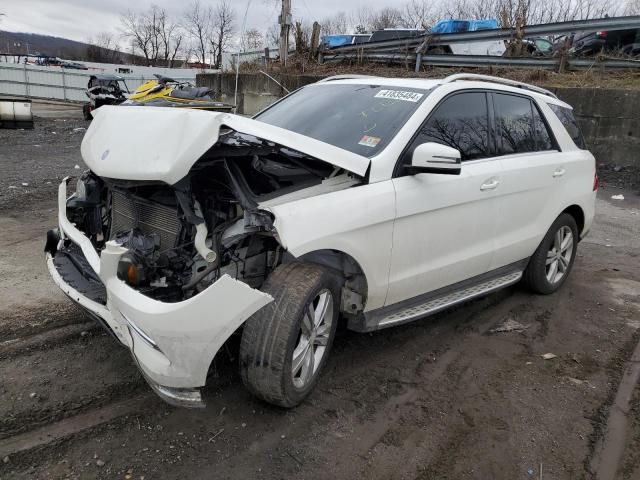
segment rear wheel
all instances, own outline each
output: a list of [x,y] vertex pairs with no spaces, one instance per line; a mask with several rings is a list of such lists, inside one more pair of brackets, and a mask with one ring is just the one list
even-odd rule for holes
[[274,301],[253,315],[246,323],[243,331],[240,349],[240,366],[243,382],[250,391],[261,399],[278,406],[291,407],[298,405],[314,388],[328,356],[335,335],[340,305],[340,281],[334,274],[319,265],[299,263],[292,263],[277,268],[268,278],[261,290],[273,296]]
[[537,293],[548,294],[555,292],[566,280],[572,268],[577,250],[578,230],[575,220],[571,215],[564,213],[558,217],[549,230],[529,262],[523,278],[528,287]]

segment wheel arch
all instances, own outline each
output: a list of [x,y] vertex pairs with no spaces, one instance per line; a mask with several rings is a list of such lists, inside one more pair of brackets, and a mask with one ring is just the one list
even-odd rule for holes
[[[344,280],[344,287],[358,294],[361,298],[361,303],[356,310],[363,310],[368,297],[368,283],[366,275],[359,262],[351,255],[341,250],[333,249],[321,249],[305,253],[294,260],[313,263],[321,265],[339,273]],[[352,308],[346,313],[355,313]]]
[[585,213],[583,209],[578,204],[574,204],[564,209],[562,213],[566,213],[572,216],[576,222],[580,237],[585,227]]
[[[335,249],[319,249],[304,253],[297,257],[291,254],[286,254],[282,263],[301,262],[318,264],[336,272],[344,279],[344,286],[358,294],[362,300],[362,304],[357,310],[363,309],[368,297],[368,285],[366,275],[359,262],[351,255],[341,250]],[[237,326],[220,345],[215,355],[210,359],[209,363],[207,379],[206,383],[209,383],[211,375],[216,367],[216,362],[219,354],[228,351],[223,347],[230,342],[234,342],[238,339],[232,332],[239,332],[250,318],[249,316]],[[345,313],[355,313],[352,310]]]

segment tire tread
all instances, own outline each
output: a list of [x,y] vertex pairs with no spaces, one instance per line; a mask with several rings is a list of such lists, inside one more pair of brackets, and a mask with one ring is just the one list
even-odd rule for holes
[[251,393],[270,403],[285,407],[291,407],[300,402],[296,399],[291,398],[284,383],[288,349],[292,329],[296,326],[301,311],[310,292],[327,279],[328,272],[321,266],[313,264],[294,262],[277,267],[265,282],[261,290],[271,295],[274,300],[257,312],[245,323],[240,346],[240,373],[244,384]]

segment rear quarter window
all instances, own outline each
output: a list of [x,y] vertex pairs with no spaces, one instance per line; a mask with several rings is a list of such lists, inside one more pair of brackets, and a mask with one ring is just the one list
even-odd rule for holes
[[578,148],[585,150],[587,149],[582,133],[573,113],[571,109],[554,104],[548,104],[551,109],[556,115],[561,122],[572,139]]

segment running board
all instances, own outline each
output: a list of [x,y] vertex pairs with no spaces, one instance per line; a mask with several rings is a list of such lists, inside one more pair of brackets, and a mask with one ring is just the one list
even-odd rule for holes
[[522,278],[523,272],[522,268],[517,270],[509,269],[508,273],[503,270],[499,274],[488,279],[485,275],[478,279],[467,281],[412,299],[393,305],[365,313],[349,322],[350,329],[362,332],[369,332],[413,321],[428,316],[452,306],[501,289],[518,282]]

